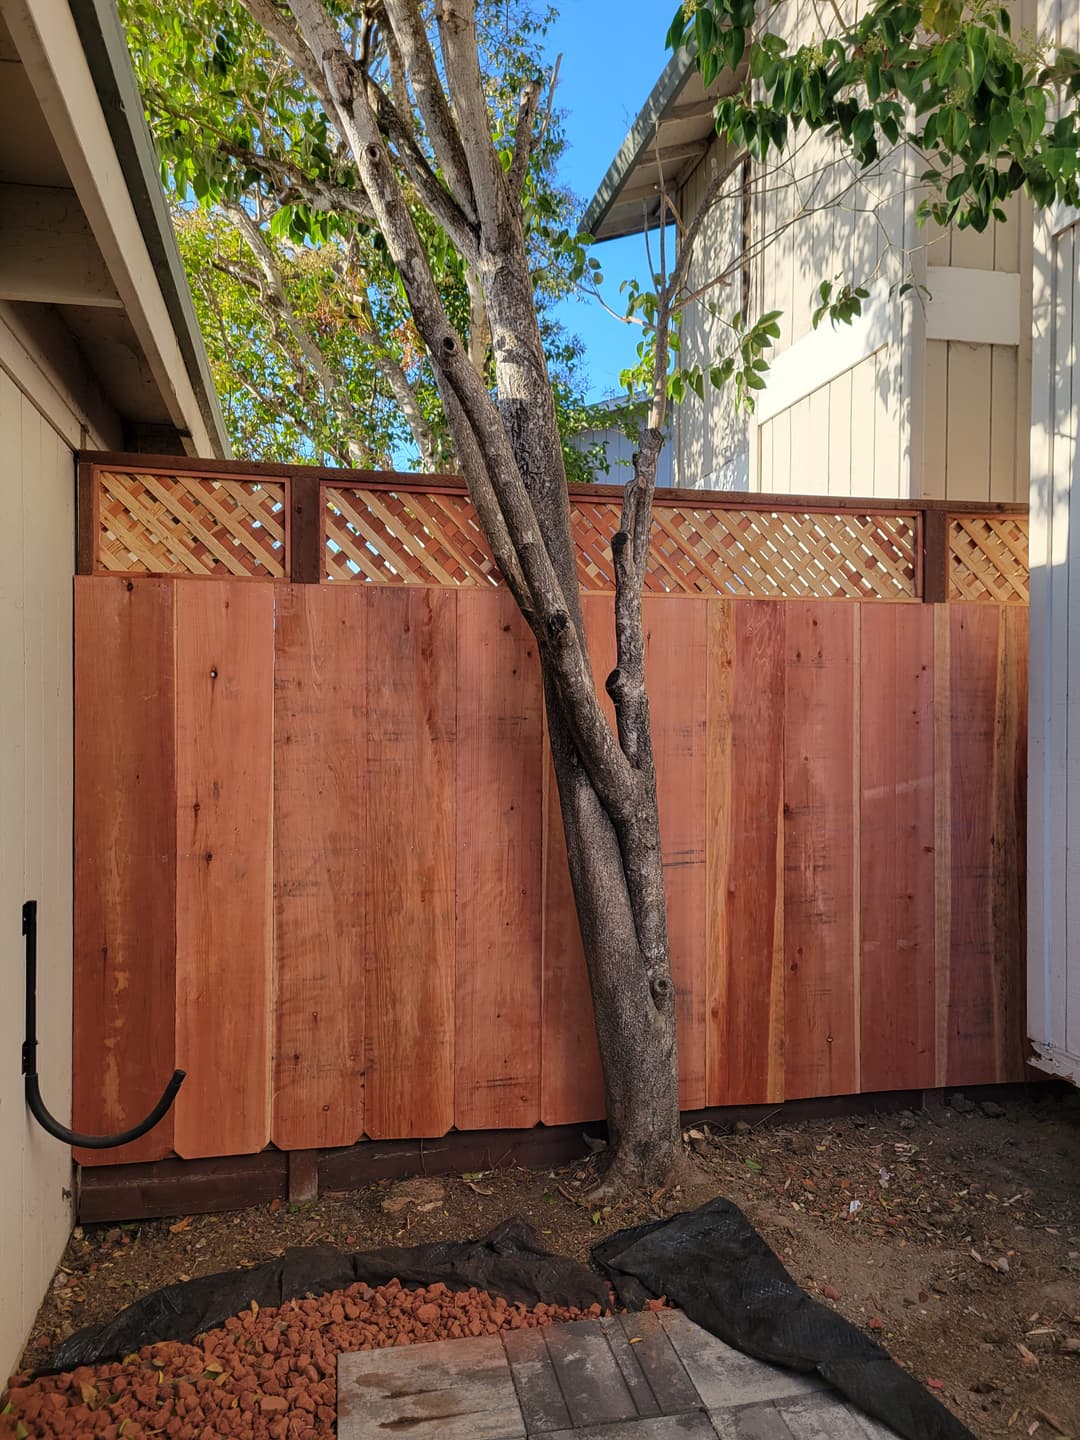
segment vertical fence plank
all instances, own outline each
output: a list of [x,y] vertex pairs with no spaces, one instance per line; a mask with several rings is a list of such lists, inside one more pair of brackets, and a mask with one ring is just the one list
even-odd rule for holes
[[508,591],[488,589],[461,592],[457,598],[457,726],[456,771],[457,928],[456,955],[455,1123],[459,1129],[526,1128],[539,1122],[541,1056],[543,695],[535,642]]
[[[75,782],[73,1126],[84,1133],[116,1132],[139,1122],[156,1102],[174,1067],[175,925],[175,749],[173,667],[173,583],[162,579],[76,579],[75,584]],[[83,1165],[162,1159],[172,1149],[173,1113],[146,1136],[117,1150],[75,1152]]]
[[713,600],[709,603],[709,903],[710,907],[708,1105],[761,1103],[782,1100],[784,1064],[783,846],[782,814],[785,699],[784,608],[770,602]]
[[1023,1080],[1025,1076],[1026,1004],[1025,942],[1026,932],[1027,697],[1028,691],[1028,608],[1004,605],[1001,609],[1001,654],[997,713],[995,726],[992,926],[994,945],[997,1079],[1002,1082]]
[[1000,607],[958,604],[950,608],[951,865],[950,956],[946,1074],[946,1084],[990,1083],[997,1079],[997,1003],[993,923],[994,765],[1000,667]]
[[935,995],[934,718],[933,615],[932,608],[870,603],[861,606],[860,684],[861,862],[860,908],[861,1088],[865,1091],[934,1086],[935,1065]]
[[366,919],[366,1132],[374,1138],[434,1137],[444,1134],[454,1123],[455,809],[454,791],[456,631],[457,595],[449,589],[366,588],[367,616],[365,675],[367,694],[366,850],[368,855]]
[[270,585],[211,580],[176,585],[177,766],[177,931],[176,1037],[177,1061],[189,1074],[176,1106],[175,1149],[184,1158],[255,1152],[269,1141],[269,1104],[272,910],[271,845],[272,837],[273,589]]
[[[570,882],[557,785],[545,745],[544,852],[544,904],[541,1117],[544,1124],[574,1123],[601,1118],[604,1112],[603,1084],[591,997]],[[583,595],[582,605],[594,677],[610,719],[612,709],[603,687],[605,678],[615,666],[615,643],[611,597]]]
[[365,754],[364,625],[366,593],[357,587],[301,585],[275,587],[274,762],[274,1021],[271,1140],[279,1149],[298,1150],[355,1143],[363,1133],[364,979],[364,766]]
[[681,602],[668,597],[656,597],[643,600],[646,655],[672,970],[676,987],[681,1106],[686,1110],[706,1106],[706,916],[707,682],[707,600],[691,598]]
[[855,811],[856,716],[855,605],[791,600],[786,605],[785,836],[785,1020],[784,1087],[787,1098],[851,1093],[858,1088],[857,1024]]

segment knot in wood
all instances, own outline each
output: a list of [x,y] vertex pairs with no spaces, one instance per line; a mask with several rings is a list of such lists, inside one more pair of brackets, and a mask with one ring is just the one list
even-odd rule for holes
[[651,983],[651,992],[655,1002],[659,1005],[665,1004],[673,997],[674,989],[672,981],[666,977],[661,976],[653,979]]
[[546,624],[549,635],[553,640],[559,639],[566,632],[569,622],[569,617],[565,612],[557,611],[548,617]]
[[612,536],[611,543],[611,548],[613,555],[618,555],[625,547],[629,540],[629,533],[623,530],[619,530]]
[[608,676],[605,685],[606,691],[611,698],[615,699],[622,688],[622,673],[617,666]]
[[450,335],[445,335],[441,342],[441,348],[444,355],[448,357],[454,354],[457,348],[457,343],[454,337]]

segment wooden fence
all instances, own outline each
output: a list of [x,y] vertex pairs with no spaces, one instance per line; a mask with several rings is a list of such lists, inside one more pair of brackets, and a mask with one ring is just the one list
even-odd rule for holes
[[[265,472],[221,466],[200,476],[109,459],[82,467],[80,577],[76,583],[76,875],[74,1123],[81,1130],[119,1129],[146,1111],[175,1062],[190,1072],[172,1115],[152,1134],[121,1151],[79,1154],[85,1164],[347,1145],[359,1140],[593,1120],[603,1112],[599,1068],[549,758],[533,639],[495,576],[460,487],[417,477]],[[685,1108],[1023,1078],[1023,862],[1027,608],[1023,512],[1013,507],[918,507],[677,493],[660,497],[645,608]],[[614,665],[606,543],[617,513],[608,487],[574,492],[586,622],[598,678]]]

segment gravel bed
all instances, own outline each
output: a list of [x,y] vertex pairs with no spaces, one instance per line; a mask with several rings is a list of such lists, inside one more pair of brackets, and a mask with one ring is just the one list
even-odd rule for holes
[[374,1289],[362,1283],[321,1297],[291,1301],[277,1308],[251,1308],[190,1344],[152,1344],[119,1362],[40,1378],[14,1377],[0,1407],[0,1437],[27,1440],[77,1437],[81,1440],[141,1440],[159,1434],[174,1440],[214,1440],[231,1436],[273,1440],[321,1440],[336,1433],[336,1364],[338,1353],[489,1334],[599,1316],[599,1304],[583,1310],[538,1304],[530,1309],[474,1289],[454,1293],[441,1284],[410,1291],[394,1281]]

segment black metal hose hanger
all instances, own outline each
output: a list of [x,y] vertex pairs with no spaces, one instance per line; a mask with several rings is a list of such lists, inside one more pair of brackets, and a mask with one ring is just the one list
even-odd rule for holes
[[49,1112],[42,1099],[36,1065],[37,901],[26,901],[22,908],[22,928],[26,948],[25,1038],[22,1048],[22,1072],[24,1077],[26,1102],[35,1119],[49,1134],[70,1145],[90,1149],[106,1149],[118,1147],[140,1138],[160,1122],[170,1109],[185,1077],[185,1070],[175,1070],[161,1097],[153,1109],[141,1123],[125,1131],[107,1136],[96,1136],[79,1133],[61,1124]]

